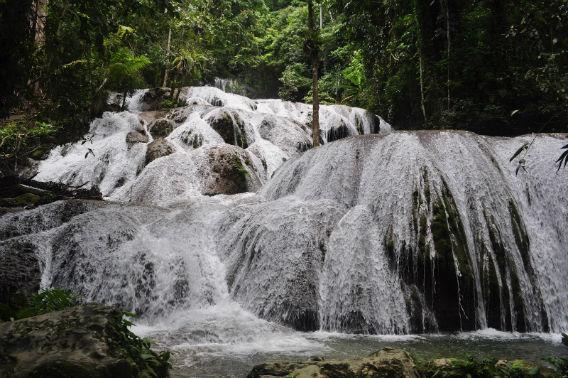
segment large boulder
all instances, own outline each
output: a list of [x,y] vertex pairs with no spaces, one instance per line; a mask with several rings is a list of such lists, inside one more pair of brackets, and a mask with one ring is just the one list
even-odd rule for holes
[[170,88],[154,88],[149,90],[141,97],[141,111],[151,111],[160,110],[162,106],[163,101],[170,96]]
[[301,363],[274,363],[255,366],[248,376],[250,378],[259,378],[280,377],[287,376],[300,378],[317,377],[321,378],[334,377],[355,377],[414,378],[419,376],[413,360],[406,351],[394,349],[386,348],[365,358],[346,360],[327,360],[320,358],[313,358],[309,361]]
[[212,112],[207,116],[207,120],[212,128],[222,137],[225,143],[240,147],[245,149],[249,146],[249,142],[245,128],[245,124],[241,119],[238,112],[225,109],[220,109]]
[[137,143],[148,143],[149,139],[148,135],[143,131],[139,131],[133,130],[128,133],[126,137],[126,142],[128,145],[130,147]]
[[164,118],[160,118],[152,122],[149,126],[150,132],[154,138],[163,137],[167,137],[176,127],[176,123],[169,119]]
[[33,244],[19,238],[15,238],[4,242],[0,242],[0,319],[8,320],[14,314],[15,310],[21,307],[24,303],[26,298],[36,293],[40,288],[41,277],[40,262],[36,253],[36,248]]
[[0,377],[81,377],[85,378],[112,377],[168,377],[167,356],[155,353],[140,339],[130,332],[122,318],[122,312],[101,305],[89,304],[12,322],[0,323]]
[[153,161],[159,158],[170,155],[174,152],[174,148],[163,138],[158,138],[148,145],[146,153],[146,165],[150,164]]
[[214,147],[207,151],[207,166],[210,173],[205,177],[205,181],[203,185],[203,194],[208,195],[229,194],[235,194],[247,192],[254,192],[260,188],[260,180],[252,167],[252,162],[250,157],[246,151],[237,147],[226,145]]

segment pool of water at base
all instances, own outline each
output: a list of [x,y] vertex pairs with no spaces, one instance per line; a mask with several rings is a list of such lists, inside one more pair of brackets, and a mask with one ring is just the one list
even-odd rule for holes
[[568,348],[561,344],[561,336],[556,334],[521,334],[500,332],[491,329],[477,332],[448,335],[367,336],[361,335],[348,335],[322,332],[304,333],[280,329],[261,338],[254,336],[222,341],[204,331],[198,332],[179,329],[172,331],[150,329],[145,327],[137,327],[134,332],[153,339],[155,348],[171,350],[172,356],[172,377],[245,377],[256,364],[279,361],[304,361],[313,356],[319,356],[330,359],[342,359],[363,357],[387,347],[404,349],[419,358],[463,357],[470,356],[512,360],[521,359],[542,363],[544,358],[549,357],[568,356]]

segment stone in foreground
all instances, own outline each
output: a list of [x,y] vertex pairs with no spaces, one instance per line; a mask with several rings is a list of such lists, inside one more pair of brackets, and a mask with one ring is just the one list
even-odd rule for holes
[[0,377],[80,377],[84,378],[113,377],[168,377],[168,358],[150,351],[147,344],[129,332],[122,320],[122,312],[100,305],[89,304],[75,307],[65,310],[46,314],[13,322],[0,323]]
[[414,362],[408,353],[402,350],[386,348],[365,358],[348,360],[335,360],[313,359],[307,362],[301,363],[274,363],[255,366],[248,376],[250,378],[259,378],[280,377],[289,376],[297,378],[309,378],[316,377],[320,378],[335,377],[360,377],[411,378],[418,377]]

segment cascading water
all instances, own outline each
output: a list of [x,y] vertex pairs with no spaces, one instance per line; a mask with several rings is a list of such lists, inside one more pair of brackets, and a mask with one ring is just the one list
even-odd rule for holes
[[[141,314],[139,332],[158,332],[164,346],[229,345],[232,351],[313,351],[322,345],[317,340],[290,330],[375,334],[397,334],[476,330],[490,328],[506,331],[556,333],[568,330],[568,182],[565,174],[556,174],[554,163],[565,135],[534,135],[510,139],[485,137],[463,132],[392,132],[383,120],[363,110],[341,106],[322,106],[322,148],[311,149],[311,106],[275,100],[252,100],[209,87],[185,88],[181,97],[188,105],[168,112],[152,110],[147,101],[153,93],[141,90],[128,99],[128,112],[109,112],[93,122],[84,142],[58,147],[39,165],[36,179],[84,187],[97,186],[108,202],[66,201],[0,217],[0,259],[30,259],[37,264],[37,284],[70,289],[85,300],[119,305]],[[531,140],[526,169],[515,175],[516,166],[508,161],[518,147]]]

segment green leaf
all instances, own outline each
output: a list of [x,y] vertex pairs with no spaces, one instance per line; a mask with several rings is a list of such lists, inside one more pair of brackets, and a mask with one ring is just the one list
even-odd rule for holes
[[525,143],[516,151],[510,159],[510,163],[511,162],[525,150],[528,149],[529,144],[527,143]]

